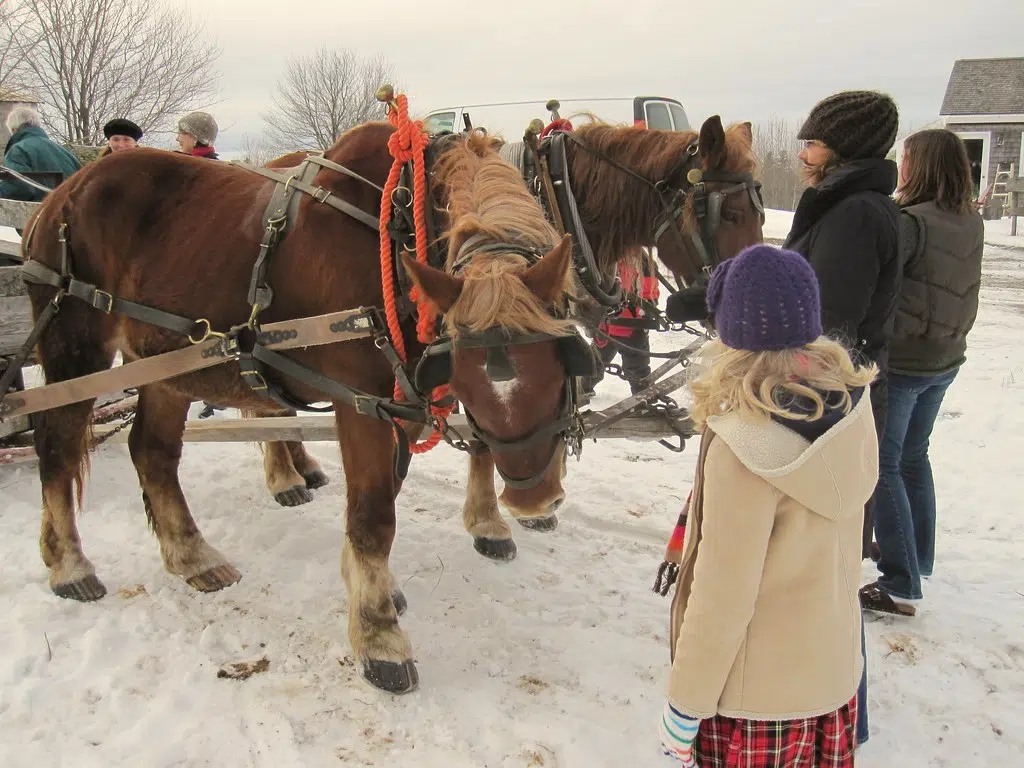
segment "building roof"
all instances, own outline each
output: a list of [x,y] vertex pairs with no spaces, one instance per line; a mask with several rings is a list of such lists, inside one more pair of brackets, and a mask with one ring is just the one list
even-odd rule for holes
[[1017,58],[963,59],[955,61],[947,86],[940,114],[945,116],[964,115],[995,115],[1024,114],[1024,57]]
[[39,99],[23,91],[17,91],[4,86],[0,85],[0,102],[38,104]]

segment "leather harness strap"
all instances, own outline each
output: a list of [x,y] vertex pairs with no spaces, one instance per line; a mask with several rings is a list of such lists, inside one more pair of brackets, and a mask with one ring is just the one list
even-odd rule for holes
[[[126,363],[118,367],[76,378],[11,393],[0,401],[0,418],[26,415],[48,409],[67,405],[128,388],[143,386],[157,381],[239,359],[238,338],[211,333],[205,340],[188,347]],[[289,349],[327,344],[346,340],[374,337],[378,332],[375,308],[359,308],[330,314],[278,322],[264,326],[258,336],[259,343],[270,349]],[[11,369],[18,370],[16,363]]]
[[28,282],[55,287],[60,292],[74,297],[107,314],[113,313],[120,314],[191,337],[201,330],[202,326],[201,322],[116,297],[94,285],[66,275],[62,275],[37,261],[29,260],[21,267],[22,277]]
[[[279,171],[249,165],[239,162],[232,163],[241,168],[276,181],[285,188],[285,194],[292,189],[302,192],[313,198],[316,202],[325,204],[338,210],[355,219],[375,231],[379,231],[379,218],[337,197],[329,190],[320,186],[314,186],[304,178],[309,170],[316,172],[315,166],[322,166],[341,173],[360,181],[380,191],[379,186],[359,175],[339,165],[316,156],[309,156],[298,168],[298,172],[287,175]],[[281,205],[275,205],[273,198],[268,210],[280,209]]]

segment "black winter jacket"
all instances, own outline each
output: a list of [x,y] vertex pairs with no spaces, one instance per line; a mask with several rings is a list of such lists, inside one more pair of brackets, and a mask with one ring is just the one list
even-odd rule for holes
[[818,276],[821,292],[823,326],[826,333],[839,339],[879,365],[883,376],[887,366],[887,347],[891,338],[902,273],[899,246],[899,210],[890,197],[896,186],[897,172],[895,162],[871,158],[846,163],[831,173],[819,184],[805,190],[799,202],[785,247],[805,255]]

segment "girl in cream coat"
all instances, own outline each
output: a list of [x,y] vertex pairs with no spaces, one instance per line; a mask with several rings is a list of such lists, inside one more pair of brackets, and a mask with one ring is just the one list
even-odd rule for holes
[[687,766],[706,768],[777,766],[808,768],[852,766],[855,742],[856,693],[862,670],[859,589],[863,508],[877,480],[877,441],[868,390],[876,368],[856,368],[843,346],[822,336],[818,283],[812,268],[795,252],[755,245],[715,270],[707,299],[720,338],[707,346],[705,371],[692,385],[695,421],[704,428],[671,614],[672,669],[660,730],[665,753]]

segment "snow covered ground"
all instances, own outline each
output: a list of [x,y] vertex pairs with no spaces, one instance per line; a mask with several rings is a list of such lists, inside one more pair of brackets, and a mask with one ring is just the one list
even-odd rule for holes
[[[391,565],[411,604],[401,623],[411,636],[421,676],[421,690],[400,699],[381,694],[361,681],[346,639],[346,599],[338,568],[345,486],[336,445],[311,444],[332,478],[307,506],[283,509],[264,489],[260,456],[251,444],[189,444],[180,476],[203,533],[245,574],[238,585],[213,595],[198,594],[162,570],[156,541],[147,529],[135,474],[124,445],[105,445],[95,455],[81,531],[84,547],[111,593],[88,606],[52,596],[38,552],[39,486],[33,465],[0,469],[0,766],[15,768],[394,766],[460,768],[668,766],[657,747],[656,726],[667,672],[668,600],[649,591],[669,533],[691,481],[697,445],[676,456],[656,444],[610,441],[587,444],[582,462],[571,465],[559,529],[547,534],[516,530],[520,557],[510,564],[492,564],[475,553],[461,522],[465,459],[446,446],[416,460],[399,501],[399,529]],[[872,739],[859,753],[859,766],[1024,766],[1024,549],[1024,463],[1024,251],[989,247],[982,306],[966,365],[946,399],[933,439],[940,526],[936,570],[918,618],[869,620]],[[244,681],[217,679],[222,664],[267,658],[269,669]],[[593,407],[605,407],[628,393],[624,385],[605,379]],[[765,236],[785,235],[785,214],[771,214]],[[663,349],[684,340],[662,336],[655,343]]]

